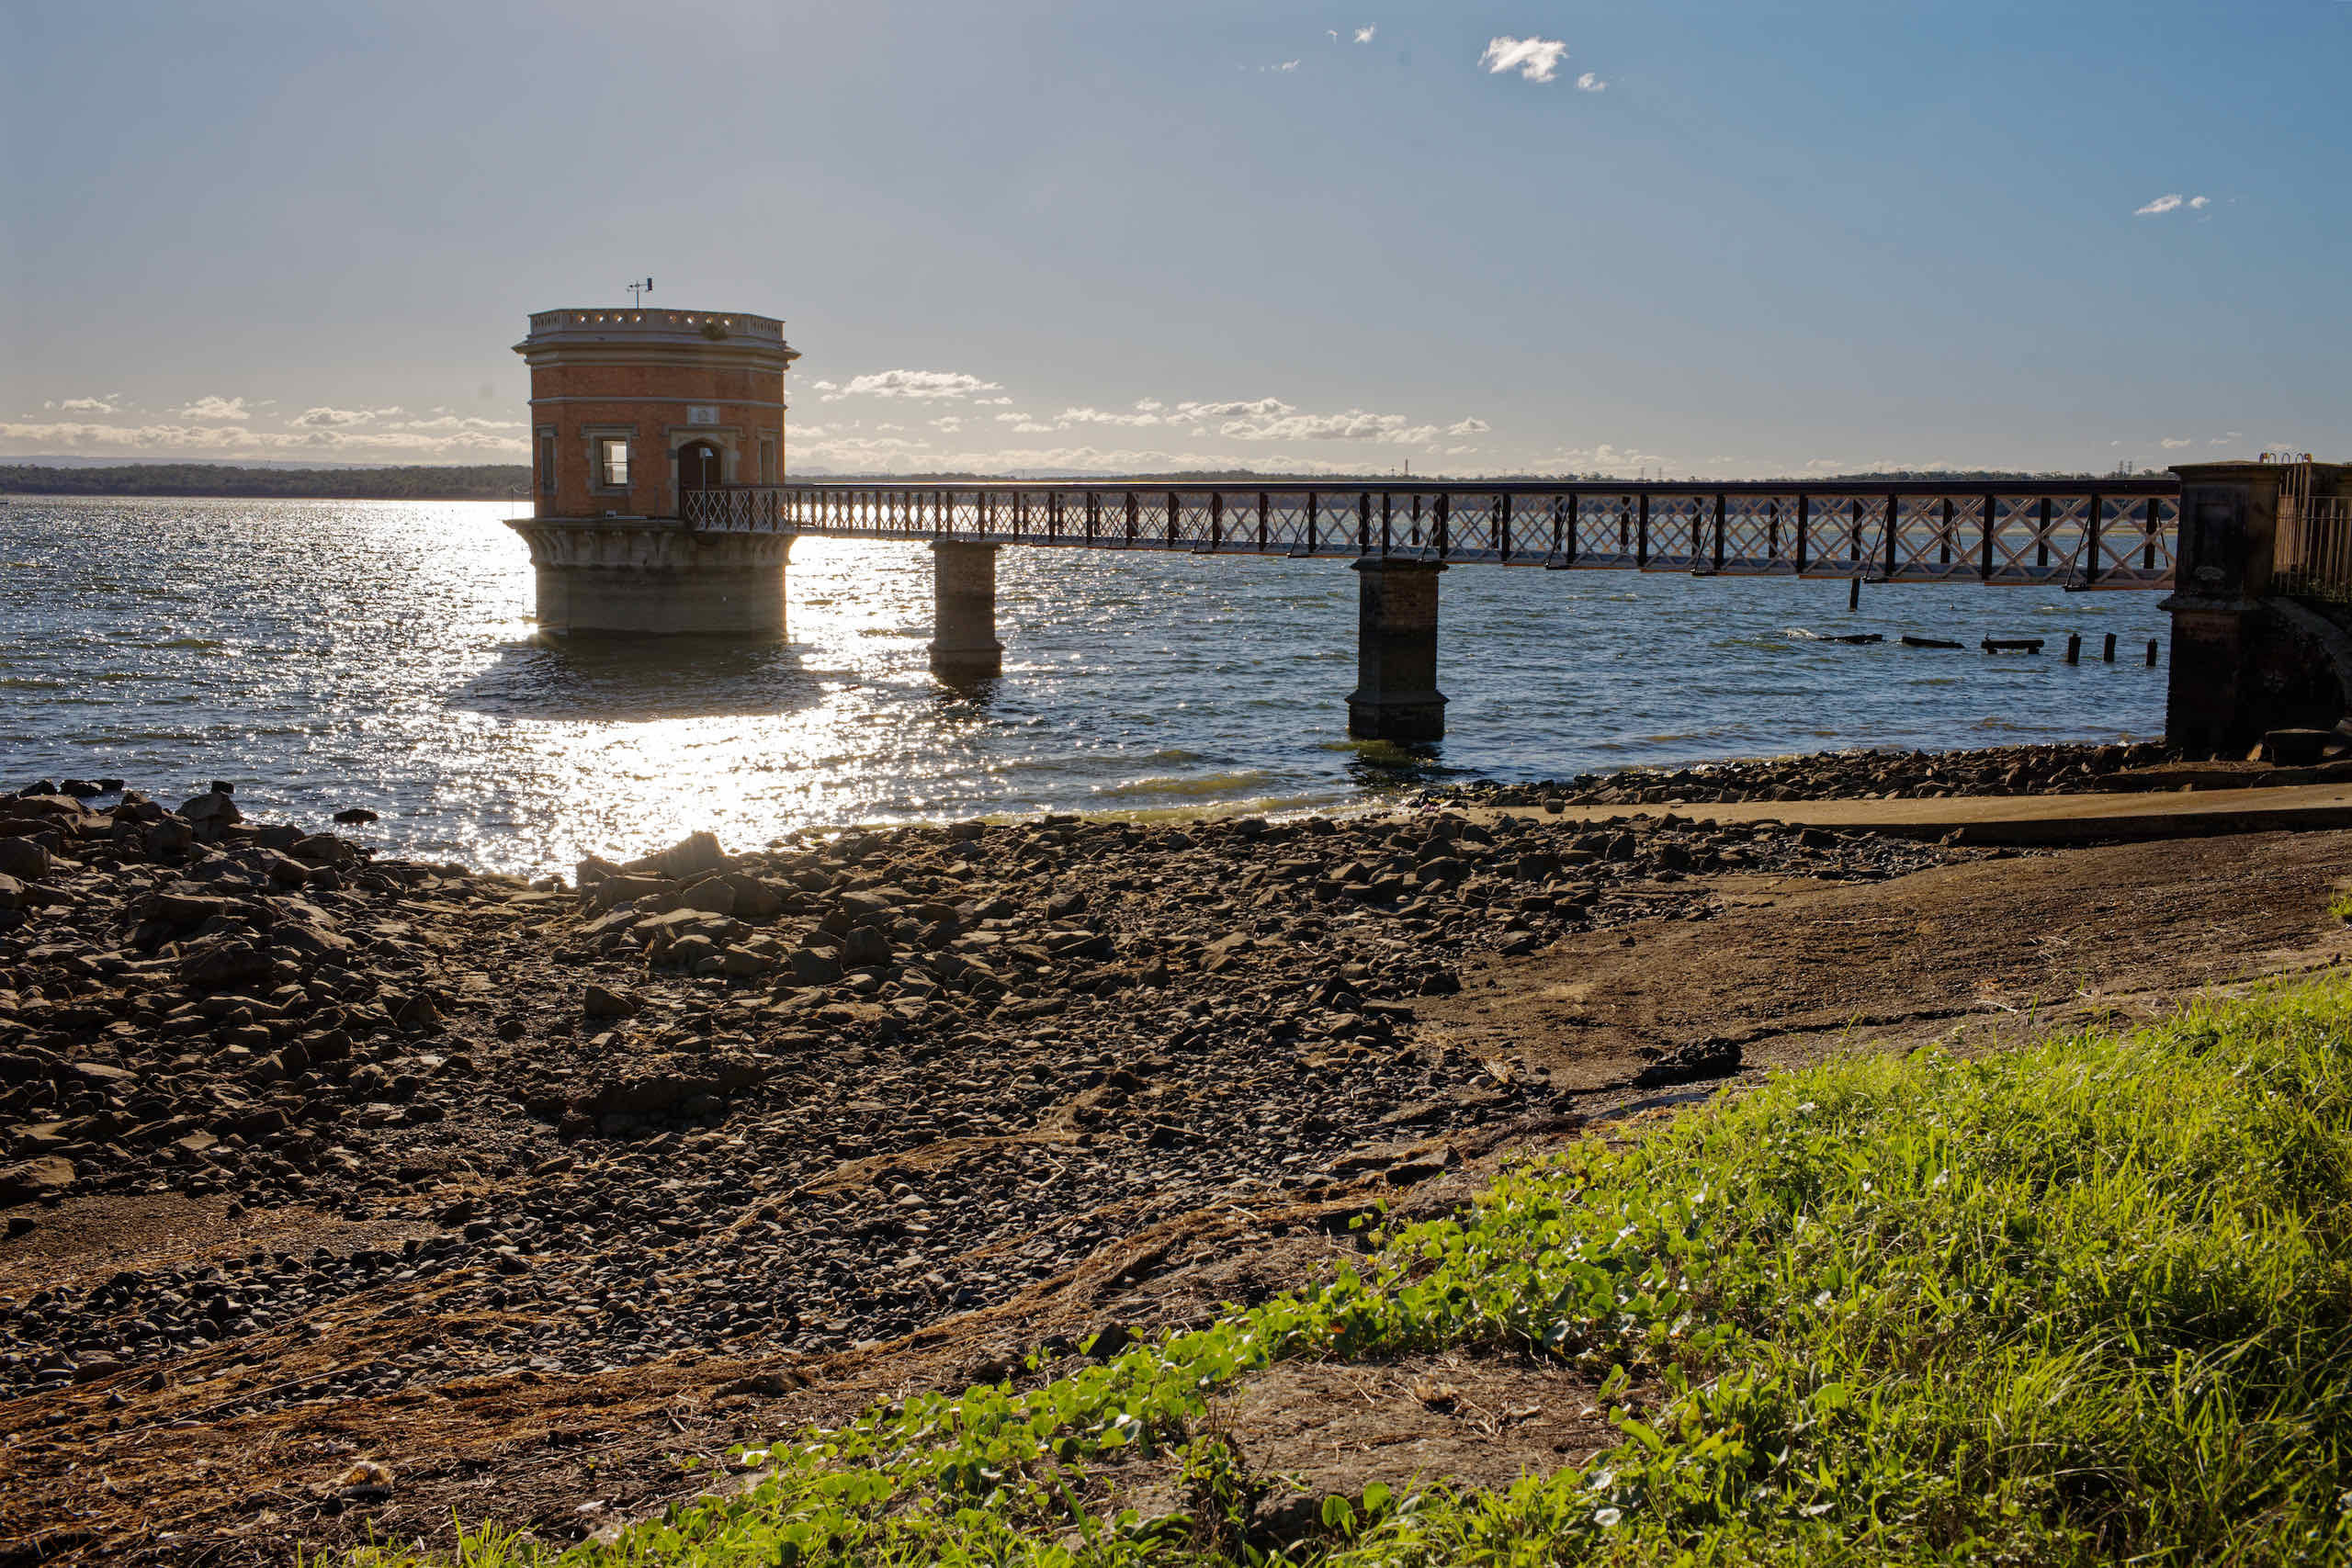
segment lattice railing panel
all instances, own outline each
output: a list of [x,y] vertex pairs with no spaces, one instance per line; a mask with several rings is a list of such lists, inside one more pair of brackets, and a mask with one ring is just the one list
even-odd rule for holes
[[2178,502],[2162,496],[2106,501],[2098,533],[2098,549],[2087,554],[2086,565],[2095,581],[2102,584],[2154,586],[2170,582],[2174,567],[2173,545],[2177,527]]
[[686,525],[708,531],[797,531],[851,537],[966,539],[1012,544],[1349,558],[1363,556],[1576,568],[1868,578],[1874,580],[2155,588],[2170,582],[2178,509],[2176,497],[2137,481],[2117,495],[2088,482],[2019,486],[1783,487],[1464,485],[1223,486],[821,484],[724,488],[688,493]]
[[1806,576],[1843,577],[1876,575],[1883,567],[1883,498],[1851,496],[1813,496],[1804,520]]

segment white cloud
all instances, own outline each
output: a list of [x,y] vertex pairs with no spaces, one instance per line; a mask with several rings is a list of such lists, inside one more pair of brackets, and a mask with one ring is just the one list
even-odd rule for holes
[[1054,417],[1055,428],[1091,424],[1138,427],[1197,424],[1212,419],[1264,420],[1295,413],[1294,406],[1275,398],[1219,400],[1186,400],[1170,405],[1159,399],[1139,399],[1131,413],[1088,407],[1068,407]]
[[1366,44],[1372,41],[1376,32],[1376,25],[1367,25],[1354,29],[1353,41],[1358,44]]
[[400,415],[405,411],[398,407],[371,410],[345,410],[316,405],[288,422],[298,427],[324,429],[352,426]]
[[1353,409],[1340,413],[1320,415],[1290,413],[1278,416],[1258,416],[1228,420],[1218,426],[1218,434],[1226,438],[1248,441],[1291,441],[1365,440],[1399,445],[1424,445],[1437,434],[1435,425],[1412,425],[1404,415],[1378,414]]
[[[2184,205],[2184,197],[2176,193],[2162,195],[2135,210],[2134,216],[2162,215],[2177,210]],[[2204,198],[2197,198],[2201,205]]]
[[63,451],[98,456],[159,453],[196,453],[229,457],[342,452],[413,461],[439,457],[481,458],[521,455],[528,446],[521,437],[475,428],[413,432],[360,432],[323,429],[263,433],[237,424],[149,424],[133,426],[79,422],[56,423],[0,423],[0,447],[24,453]]
[[838,384],[831,380],[820,379],[811,383],[812,389],[821,392],[829,392],[838,390]]
[[1544,84],[1555,79],[1559,62],[1566,56],[1565,42],[1532,36],[1523,39],[1498,35],[1487,43],[1479,62],[1490,73],[1504,73],[1517,69],[1525,80]]
[[0,422],[0,441],[27,451],[186,450],[213,450],[246,441],[250,434],[241,429],[214,426],[151,425],[130,427],[83,422]]
[[[1205,468],[1238,469],[1255,473],[1310,475],[1363,474],[1368,466],[1362,457],[1337,460],[1277,450],[1238,458],[1233,452],[1193,446],[1155,448],[1100,447],[1086,444],[982,450],[941,449],[883,442],[815,443],[803,433],[795,448],[797,460],[845,471],[899,472],[949,470],[997,473],[1015,471],[1129,474]],[[1444,451],[1431,450],[1414,465],[1416,474],[1448,472]]]
[[1005,412],[993,417],[1017,434],[1043,434],[1082,427],[1162,428],[1186,430],[1211,428],[1224,439],[1253,443],[1282,441],[1371,441],[1388,445],[1426,446],[1442,434],[1457,437],[1485,434],[1492,427],[1483,420],[1468,417],[1443,428],[1432,423],[1414,424],[1408,416],[1351,409],[1336,413],[1305,413],[1280,398],[1265,397],[1243,400],[1187,400],[1171,403],[1154,398],[1140,399],[1127,412],[1073,404],[1050,416]]
[[1615,477],[1628,477],[1633,471],[1664,464],[1668,460],[1661,455],[1643,452],[1636,449],[1624,449],[1604,443],[1590,448],[1572,449],[1537,460],[1529,466],[1532,471],[1564,470],[1574,472],[1597,471]]
[[2191,209],[2202,209],[2210,205],[2211,197],[2200,195],[2191,198],[2188,204]]
[[1275,398],[1261,398],[1256,400],[1200,402],[1189,401],[1177,403],[1170,416],[1173,422],[1182,423],[1211,418],[1246,417],[1261,418],[1290,414],[1295,412],[1293,406]]
[[964,373],[930,370],[896,369],[857,376],[836,389],[829,383],[817,384],[828,401],[856,395],[922,400],[967,398],[979,392],[1001,390],[1001,385]]
[[861,464],[927,450],[928,443],[897,436],[867,437],[843,436],[811,438],[808,432],[801,432],[795,445],[795,458],[801,462]]
[[1578,75],[1574,84],[1577,90],[1587,92],[1600,92],[1607,90],[1608,83],[1590,71]]
[[1288,73],[1296,71],[1301,63],[1297,58],[1271,66],[1271,70],[1280,73]]
[[2191,438],[2161,438],[2160,445],[2164,449],[2172,450],[2188,446],[2193,444]]
[[[95,456],[197,454],[230,460],[276,456],[334,455],[391,462],[479,461],[520,456],[527,450],[525,421],[463,416],[437,408],[430,418],[409,418],[398,405],[359,410],[316,404],[286,417],[284,429],[254,428],[268,403],[210,394],[174,411],[179,419],[140,423],[84,420],[38,421],[0,424],[0,450],[22,453],[56,451]],[[100,399],[70,399],[51,405],[73,413],[115,412],[130,406],[118,392]]]
[[441,412],[435,418],[395,421],[387,428],[422,434],[524,429],[524,422],[493,420],[477,417],[458,416]]
[[1253,471],[1306,474],[1353,473],[1363,471],[1362,462],[1342,462],[1282,454],[1265,454],[1239,462],[1231,453],[1195,449],[1110,449],[1079,446],[1059,447],[1012,448],[992,452],[942,454],[930,460],[933,467],[979,471],[1002,471],[1008,469],[1056,469],[1128,473],[1207,468],[1246,468]]
[[1075,424],[1106,424],[1145,426],[1172,423],[1157,411],[1159,406],[1155,402],[1154,409],[1129,413],[1122,413],[1089,407],[1067,407],[1056,417],[1057,423],[1061,426]]
[[1011,405],[1014,400],[1011,396],[999,396],[990,398],[976,398],[972,400],[977,406]]
[[954,434],[961,429],[963,423],[962,417],[950,415],[934,419],[929,422],[933,427],[949,434]]
[[[369,432],[325,431],[282,436],[262,434],[254,438],[266,446],[292,448],[345,450],[390,455],[483,456],[525,453],[528,445],[521,436],[472,427],[454,429]],[[470,427],[474,422],[460,422]]]

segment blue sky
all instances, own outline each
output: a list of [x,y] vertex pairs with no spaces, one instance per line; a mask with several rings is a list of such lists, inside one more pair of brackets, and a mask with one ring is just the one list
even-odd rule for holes
[[625,300],[624,281],[651,273],[655,303],[780,314],[796,346],[790,457],[802,469],[1272,468],[1347,471],[1771,474],[1940,464],[2072,469],[2249,455],[2269,445],[2351,457],[2352,4],[682,4],[116,5],[0,0],[1,453],[408,461],[520,459],[526,378],[510,349],[532,309]]

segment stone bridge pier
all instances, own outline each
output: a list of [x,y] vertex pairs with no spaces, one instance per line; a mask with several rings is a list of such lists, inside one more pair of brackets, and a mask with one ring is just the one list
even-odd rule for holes
[[1437,688],[1437,646],[1440,575],[1447,570],[1443,562],[1370,558],[1352,563],[1358,577],[1358,682],[1347,699],[1349,733],[1352,738],[1423,744],[1443,739],[1446,698]]
[[953,685],[1000,675],[1003,648],[994,630],[998,544],[944,540],[931,545],[934,565],[934,633],[928,650],[933,672]]

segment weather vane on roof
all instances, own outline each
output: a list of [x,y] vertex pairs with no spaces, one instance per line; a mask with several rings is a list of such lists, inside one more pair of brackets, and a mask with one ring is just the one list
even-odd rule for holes
[[641,306],[642,294],[653,290],[653,278],[650,275],[641,281],[633,281],[624,287],[632,294],[633,307]]

